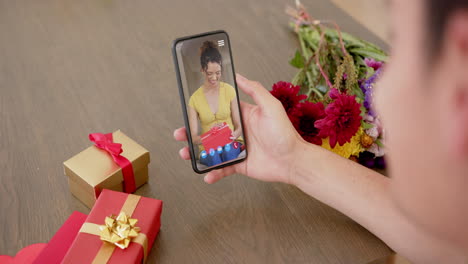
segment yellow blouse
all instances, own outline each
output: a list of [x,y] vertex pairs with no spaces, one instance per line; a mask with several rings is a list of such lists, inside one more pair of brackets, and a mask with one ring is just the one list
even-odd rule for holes
[[210,107],[206,98],[203,90],[203,86],[197,89],[192,95],[189,100],[189,106],[195,109],[198,114],[202,129],[201,134],[202,134],[210,130],[210,128],[219,123],[226,122],[233,131],[234,131],[233,121],[231,115],[231,101],[236,97],[235,90],[232,86],[224,82],[220,82],[218,100],[218,109],[216,113],[213,113]]

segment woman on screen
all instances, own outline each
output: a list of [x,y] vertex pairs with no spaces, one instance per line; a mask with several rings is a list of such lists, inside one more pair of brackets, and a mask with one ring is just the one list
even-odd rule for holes
[[[222,57],[216,44],[212,41],[205,41],[200,49],[200,55],[201,71],[204,77],[204,82],[201,87],[196,90],[189,99],[189,121],[193,142],[201,147],[200,151],[203,150],[200,134],[205,133],[215,126],[220,126],[224,123],[227,123],[232,132],[231,136],[231,140],[235,141],[242,142],[241,134],[242,130],[238,107],[236,92],[232,86],[226,83],[221,81],[222,71]],[[199,135],[199,125],[198,120],[200,120],[201,128],[201,132]]]

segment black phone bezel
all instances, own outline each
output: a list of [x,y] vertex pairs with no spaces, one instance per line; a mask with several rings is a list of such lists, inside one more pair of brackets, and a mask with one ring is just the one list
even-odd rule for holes
[[229,55],[231,60],[231,64],[234,77],[235,81],[235,71],[233,58],[232,53],[232,49],[228,33],[224,30],[218,30],[214,31],[182,37],[175,39],[172,44],[172,52],[176,75],[179,91],[179,95],[181,103],[187,135],[188,142],[189,146],[189,150],[191,158],[192,168],[196,173],[200,174],[204,174],[210,172],[208,171],[219,169],[239,163],[244,161],[248,157],[248,153],[247,149],[248,143],[245,135],[244,124],[241,111],[240,104],[239,93],[236,80],[234,83],[234,87],[236,91],[236,96],[237,100],[238,108],[240,112],[240,118],[242,129],[242,135],[244,136],[245,154],[247,154],[243,158],[234,160],[230,162],[210,167],[204,170],[199,170],[197,166],[196,160],[196,156],[192,140],[189,122],[185,97],[184,90],[183,88],[177,55],[176,46],[179,42],[217,34],[225,34],[228,43],[229,51]]

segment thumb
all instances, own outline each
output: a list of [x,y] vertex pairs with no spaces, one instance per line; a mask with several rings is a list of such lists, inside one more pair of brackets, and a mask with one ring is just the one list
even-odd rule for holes
[[248,80],[248,79],[239,74],[236,74],[236,80],[239,88],[252,98],[256,104],[262,108],[267,106],[271,101],[274,97],[270,94],[268,90],[264,88],[261,84],[255,81]]
[[246,175],[246,163],[245,161],[240,163],[234,164],[230,166],[215,170],[211,171],[207,174],[205,175],[204,180],[207,184],[212,184],[228,176],[232,175],[236,173],[240,173]]

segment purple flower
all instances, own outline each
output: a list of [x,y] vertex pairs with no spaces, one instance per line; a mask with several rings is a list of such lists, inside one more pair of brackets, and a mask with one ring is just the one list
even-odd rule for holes
[[373,58],[365,58],[364,60],[365,64],[369,67],[371,67],[376,71],[382,67],[383,63],[384,62],[374,60]]
[[362,165],[369,168],[373,168],[375,165],[375,155],[372,153],[367,151],[363,151],[365,152],[360,153],[358,158],[358,162]]
[[375,160],[375,167],[379,169],[385,169],[386,167],[386,162],[384,157],[377,157]]
[[362,165],[369,168],[385,169],[386,167],[385,157],[374,157],[376,156],[372,153],[367,151],[365,151],[361,153],[360,154],[358,158],[358,162]]
[[371,77],[363,82],[362,82],[360,87],[365,96],[363,105],[367,109],[369,116],[370,114],[373,118],[374,117],[376,116],[372,106],[373,100],[373,86],[379,77],[381,73],[382,69],[380,67]]

